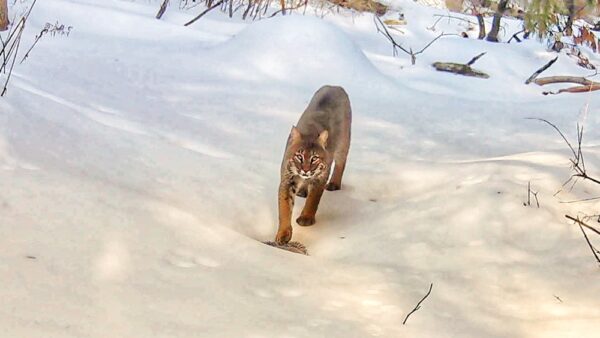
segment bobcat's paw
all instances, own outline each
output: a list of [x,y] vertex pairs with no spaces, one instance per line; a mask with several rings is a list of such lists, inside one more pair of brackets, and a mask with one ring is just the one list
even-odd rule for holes
[[279,230],[276,235],[275,242],[280,245],[288,243],[291,240],[292,236],[292,226],[288,228],[281,230]]
[[305,216],[301,216],[296,219],[297,224],[298,224],[302,226],[310,226],[316,223],[315,217]]
[[300,189],[296,192],[296,196],[304,198],[306,198],[308,193],[307,190],[308,189]]
[[326,186],[326,190],[330,191],[334,191],[342,189],[340,185],[333,182],[329,182]]

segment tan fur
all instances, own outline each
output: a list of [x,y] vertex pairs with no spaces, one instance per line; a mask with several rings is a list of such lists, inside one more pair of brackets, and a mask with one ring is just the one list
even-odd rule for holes
[[[348,96],[342,87],[324,86],[315,93],[311,101],[299,120],[296,127],[292,127],[288,140],[281,167],[281,178],[278,195],[279,217],[279,226],[275,241],[280,244],[290,242],[292,235],[291,219],[295,195],[308,198],[300,215],[296,221],[299,225],[308,226],[316,222],[315,216],[322,196],[325,189],[332,191],[341,189],[343,176],[350,144],[351,130],[351,109]],[[327,183],[334,162],[335,166],[329,183]]]

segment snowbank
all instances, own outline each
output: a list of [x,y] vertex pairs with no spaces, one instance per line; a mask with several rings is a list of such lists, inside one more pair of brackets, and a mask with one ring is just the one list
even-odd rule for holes
[[[598,96],[593,94],[542,97],[540,89],[521,82],[552,56],[537,41],[506,45],[452,37],[439,41],[418,57],[414,67],[406,56],[392,57],[389,43],[374,29],[371,16],[281,17],[249,24],[214,12],[187,29],[180,25],[194,14],[170,8],[163,21],[153,19],[158,2],[64,0],[40,2],[33,14],[29,39],[46,22],[58,20],[75,28],[69,37],[45,38],[16,70],[7,98],[0,100],[0,274],[2,309],[0,324],[6,337],[218,337],[440,337],[593,337],[598,330],[598,272],[579,230],[563,220],[564,213],[593,212],[599,204],[563,204],[559,202],[598,195],[598,190],[580,181],[574,190],[552,196],[569,175],[568,151],[549,127],[523,118],[534,115],[555,121],[570,137],[581,110],[587,103],[585,153],[589,171],[598,169]],[[260,243],[273,238],[277,224],[276,193],[280,161],[288,131],[318,87],[325,83],[343,85],[349,92],[354,113],[352,146],[343,191],[325,194],[315,227],[295,227],[294,239],[306,245],[311,256],[296,255]],[[463,29],[458,22],[441,23],[436,31],[427,30],[441,11],[399,0],[409,23],[399,40],[416,48],[443,31]],[[466,61],[483,50],[488,53],[475,65],[493,75],[487,81],[434,72],[432,61]],[[581,71],[563,56],[547,74]],[[404,326],[400,323],[427,290],[434,283],[432,294]],[[540,207],[523,207],[529,181],[540,198]],[[518,26],[508,20],[507,35]]]

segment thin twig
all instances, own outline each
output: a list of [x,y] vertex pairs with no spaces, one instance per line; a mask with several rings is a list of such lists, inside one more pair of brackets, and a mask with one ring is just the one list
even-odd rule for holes
[[194,18],[188,22],[184,24],[184,26],[188,26],[192,24],[198,20],[210,11],[217,7],[219,7],[224,1],[225,0],[221,0],[217,2],[210,7],[209,7],[204,11]]
[[292,11],[300,8],[307,5],[307,3],[305,0],[304,2],[300,2],[297,6],[282,8],[276,11],[269,16],[270,18],[275,16],[280,13],[282,13],[284,16],[286,13],[286,11]]
[[474,25],[475,23],[468,19],[463,18],[449,15],[444,15],[436,14],[432,16],[438,18],[431,27],[427,27],[427,29],[434,31],[435,31],[437,25],[442,19],[447,18],[448,18],[448,22],[450,22],[450,19],[456,19],[454,20],[464,21],[470,24],[472,24]]
[[11,77],[12,73],[15,63],[16,59],[16,55],[18,51],[20,45],[22,33],[24,28],[24,24],[18,36],[17,34],[16,46],[15,53],[15,57],[13,57],[12,63],[9,70],[7,78],[5,82],[4,87],[0,96],[4,96],[6,93],[9,81]]
[[433,284],[432,282],[427,293],[417,304],[413,310],[408,313],[404,320],[402,324],[405,325],[410,315],[420,309],[420,305],[430,294],[432,290]]
[[475,24],[474,22],[468,19],[454,16],[450,15],[448,15],[434,14],[433,17],[438,17],[442,19],[444,18],[448,18],[449,20],[447,21],[450,21],[450,19],[454,19],[456,20],[468,22],[470,24]]
[[542,67],[534,72],[525,82],[525,84],[528,84],[535,80],[540,74],[551,66],[557,61],[558,57],[559,56],[557,56]]
[[531,195],[533,195],[538,209],[539,208],[540,208],[539,200],[537,196],[539,192],[536,192],[531,189],[531,185],[529,180],[527,187],[527,202],[523,202],[524,206],[531,206]]
[[374,16],[375,24],[377,32],[383,34],[392,45],[393,47],[393,53],[395,57],[397,54],[397,49],[400,49],[411,57],[411,63],[414,65],[416,62],[416,55],[421,54],[436,41],[442,37],[447,36],[458,36],[458,34],[448,33],[442,33],[425,45],[420,51],[414,52],[412,48],[406,49],[401,44],[397,43],[385,25],[378,16]]
[[512,39],[514,39],[518,42],[520,43],[521,41],[522,40],[518,38],[518,34],[522,33],[526,31],[526,29],[523,29],[513,34],[511,38],[506,42],[509,43],[510,43]]
[[483,52],[478,55],[474,57],[465,65],[470,66],[473,64],[480,58],[487,53],[485,52]]
[[600,199],[600,197],[592,197],[594,198],[589,198],[576,200],[566,201],[562,201],[559,203],[566,204],[576,203],[592,201]]
[[600,263],[600,258],[597,253],[596,251],[597,251],[593,246],[590,241],[581,224],[582,223],[578,223],[579,227],[583,234],[586,241],[598,263]]
[[166,10],[170,0],[163,0],[163,1],[158,12],[156,16],[156,19],[161,19],[164,14]]
[[594,232],[599,235],[600,235],[600,231],[589,225],[584,222],[578,218],[575,218],[569,215],[565,215],[566,218],[575,222],[579,227],[582,232],[587,243],[595,258],[598,263],[600,263],[600,258],[598,254],[599,253],[600,253],[592,244],[584,229],[584,227]]
[[43,36],[45,34],[49,31],[47,30],[49,29],[45,28],[36,36],[34,43],[31,46],[27,51],[21,60],[20,63],[23,63],[29,56],[29,54],[37,44]]
[[577,157],[577,154],[575,150],[563,133],[560,130],[557,126],[545,119],[539,118],[527,118],[525,119],[531,120],[535,120],[543,122],[549,125],[559,133],[559,134],[567,144],[572,152],[574,157]]
[[589,225],[577,218],[575,218],[569,215],[565,215],[566,218],[573,221],[582,226],[594,232],[599,235],[600,235],[600,230],[597,229]]

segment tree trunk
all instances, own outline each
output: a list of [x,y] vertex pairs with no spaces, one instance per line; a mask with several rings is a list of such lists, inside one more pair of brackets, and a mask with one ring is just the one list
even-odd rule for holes
[[8,13],[7,0],[0,0],[0,31],[4,31],[8,29],[9,22],[8,17]]
[[498,4],[498,7],[496,12],[494,15],[491,29],[486,39],[488,41],[494,42],[498,42],[498,35],[500,28],[500,22],[503,15],[506,9],[508,2],[508,0],[500,0]]
[[484,39],[486,35],[485,24],[484,18],[482,14],[478,13],[476,16],[478,21],[479,28],[479,32],[478,39]]
[[286,15],[285,0],[280,0],[281,11],[282,15]]
[[576,15],[575,8],[575,0],[566,0],[567,7],[568,11],[568,17],[565,28],[564,32],[565,36],[572,36],[573,32],[572,27],[575,15]]

